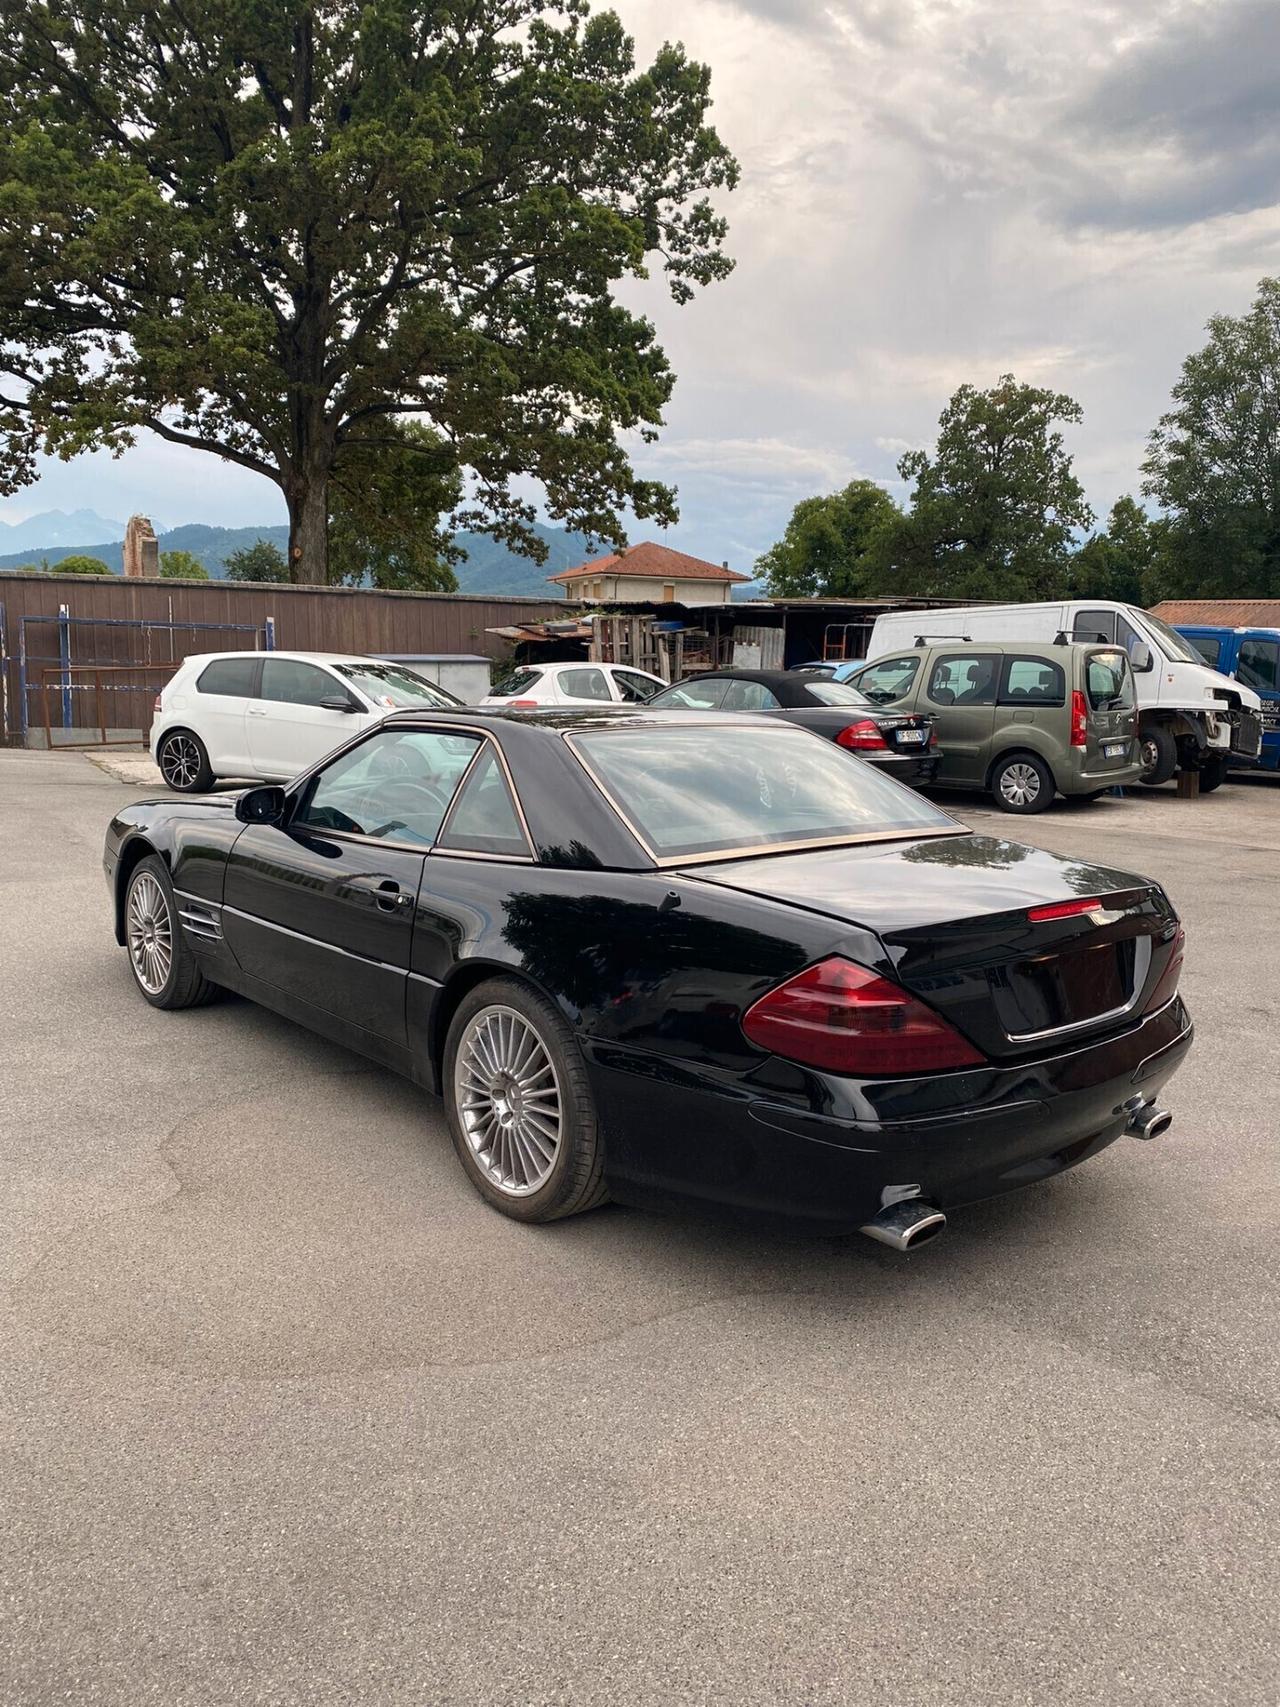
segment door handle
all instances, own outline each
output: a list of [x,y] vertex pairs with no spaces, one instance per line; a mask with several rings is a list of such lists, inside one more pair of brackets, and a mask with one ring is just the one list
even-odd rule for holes
[[268,714],[264,710],[249,706],[247,709],[247,715],[254,717],[264,717]]
[[380,910],[391,912],[413,906],[415,897],[411,891],[402,889],[394,879],[371,876],[357,876],[346,881],[349,889],[372,894],[376,904]]

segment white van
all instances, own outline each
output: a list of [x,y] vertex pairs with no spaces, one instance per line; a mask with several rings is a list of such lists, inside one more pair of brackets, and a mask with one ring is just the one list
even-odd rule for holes
[[961,607],[886,614],[876,619],[868,645],[867,660],[877,660],[936,640],[1053,642],[1063,640],[1117,642],[1127,649],[1137,688],[1141,750],[1145,765],[1141,780],[1151,785],[1163,783],[1179,769],[1208,772],[1217,782],[1225,778],[1228,762],[1257,762],[1262,743],[1261,701],[1254,691],[1206,666],[1192,645],[1168,625],[1141,608],[1112,601],[1071,601]]

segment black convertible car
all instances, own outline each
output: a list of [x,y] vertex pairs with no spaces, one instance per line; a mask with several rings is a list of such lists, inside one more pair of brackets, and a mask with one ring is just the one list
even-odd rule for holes
[[284,788],[131,805],[110,823],[104,854],[117,931],[141,993],[157,1008],[193,1007],[226,986],[442,1093],[460,1161],[483,1197],[512,1217],[541,1222],[615,1198],[652,1207],[690,1198],[867,1232],[901,1249],[939,1230],[952,1207],[1046,1178],[1095,1154],[1124,1133],[1150,1138],[1170,1122],[1155,1098],[1188,1049],[1192,1028],[1177,990],[1183,931],[1157,883],[971,833],[916,794],[797,728],[721,714],[711,743],[705,715],[616,710],[596,713],[411,712],[390,717]]
[[905,783],[930,783],[936,776],[941,762],[932,717],[923,713],[886,711],[850,685],[784,670],[734,670],[701,672],[655,694],[646,703],[647,709],[770,713],[836,743]]

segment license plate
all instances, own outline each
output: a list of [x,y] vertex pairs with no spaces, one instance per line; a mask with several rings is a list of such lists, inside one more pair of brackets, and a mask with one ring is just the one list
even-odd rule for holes
[[1127,756],[1129,743],[1125,742],[1105,742],[1103,746],[1103,757],[1108,758],[1122,758]]
[[902,729],[897,732],[897,740],[899,744],[924,744],[926,737],[926,731],[917,729]]

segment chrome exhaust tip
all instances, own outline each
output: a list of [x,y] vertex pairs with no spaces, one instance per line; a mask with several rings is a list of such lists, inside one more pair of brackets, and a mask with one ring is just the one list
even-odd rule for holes
[[899,1252],[906,1252],[933,1239],[946,1229],[946,1215],[934,1206],[912,1199],[893,1204],[883,1209],[871,1220],[859,1228],[863,1234]]
[[1172,1126],[1173,1116],[1169,1111],[1160,1108],[1153,1103],[1142,1103],[1132,1111],[1126,1130],[1126,1134],[1141,1140],[1151,1140],[1163,1135]]

